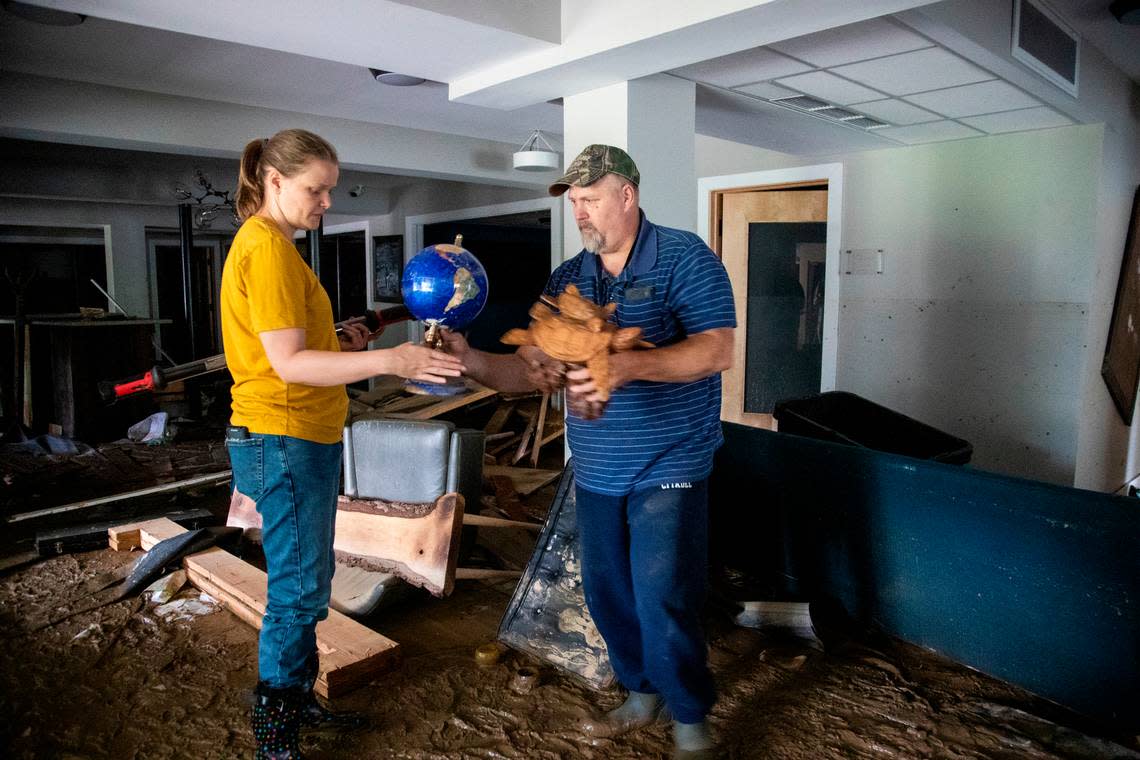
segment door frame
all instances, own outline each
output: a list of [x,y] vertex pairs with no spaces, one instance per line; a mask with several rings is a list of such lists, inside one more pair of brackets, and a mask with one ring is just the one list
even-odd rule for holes
[[[841,162],[698,178],[698,234],[720,256],[720,239],[709,234],[714,229],[714,215],[719,221],[720,199],[724,194],[814,184],[826,184],[828,192],[827,205],[827,239],[825,249],[825,290],[820,392],[834,390],[836,385],[838,342],[838,321],[840,280],[842,216],[843,169]],[[747,286],[744,282],[742,292],[734,292],[734,299],[746,298]],[[737,311],[746,315],[747,305]],[[746,329],[746,324],[737,326],[741,330]],[[744,366],[735,370],[744,373]]]
[[[148,228],[144,235],[147,248],[148,303],[152,317],[155,321],[156,361],[165,360],[165,356],[160,354],[162,343],[162,324],[159,320],[159,309],[157,279],[157,246],[181,248],[181,241],[178,231],[162,230]],[[213,338],[218,346],[222,346],[220,303],[220,293],[222,272],[228,249],[223,250],[223,240],[219,237],[204,235],[209,231],[199,230],[193,244],[195,248],[209,248],[212,261],[213,280],[210,284],[213,293],[217,299],[214,304],[214,321],[216,328]]]

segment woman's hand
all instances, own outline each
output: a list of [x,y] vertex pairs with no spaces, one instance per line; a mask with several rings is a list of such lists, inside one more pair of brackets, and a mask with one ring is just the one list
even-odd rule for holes
[[460,359],[445,352],[414,343],[409,342],[387,350],[391,363],[390,371],[399,376],[410,379],[440,384],[447,382],[447,377],[459,377],[466,368]]
[[342,352],[347,352],[363,350],[367,346],[370,334],[363,322],[355,323],[345,323],[340,326],[341,330],[337,337]]

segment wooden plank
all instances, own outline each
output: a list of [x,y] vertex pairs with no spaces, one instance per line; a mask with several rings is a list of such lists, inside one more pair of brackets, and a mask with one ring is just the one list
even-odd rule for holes
[[555,470],[537,469],[485,464],[483,469],[485,478],[489,479],[498,476],[504,476],[510,479],[515,491],[519,494],[525,496],[534,492],[557,479],[561,474],[563,470]]
[[436,403],[415,411],[404,413],[394,413],[389,416],[403,419],[418,420],[427,420],[495,395],[498,391],[480,386],[476,386],[469,393],[444,398]]
[[380,571],[393,573],[439,597],[452,593],[464,508],[462,495],[449,493],[440,497],[425,513],[412,516],[397,514],[383,514],[385,501],[339,497],[336,524],[335,546],[339,560]]
[[521,528],[533,530],[539,530],[542,526],[538,523],[520,521],[497,518],[481,515],[465,513],[463,517],[463,524],[481,527],[512,528]]
[[530,458],[532,468],[537,467],[539,457],[544,440],[543,438],[546,428],[546,416],[550,401],[550,393],[546,392],[542,396],[534,440]]
[[501,432],[507,420],[510,416],[518,402],[516,401],[502,401],[485,426],[484,431],[488,438]]
[[45,516],[63,513],[145,496],[199,486],[215,485],[227,482],[232,478],[230,469],[218,472],[194,477],[174,482],[122,493],[14,515],[5,518],[8,523],[13,523]]
[[[316,628],[317,644],[320,654],[320,668],[314,690],[323,697],[335,698],[369,682],[377,675],[395,665],[399,655],[399,644],[331,609],[328,618],[318,623]],[[238,617],[259,628],[265,611],[267,578],[265,573],[220,549],[215,548],[183,558],[188,578],[198,587],[225,602]],[[138,524],[142,547],[148,548],[185,530],[166,518]]]

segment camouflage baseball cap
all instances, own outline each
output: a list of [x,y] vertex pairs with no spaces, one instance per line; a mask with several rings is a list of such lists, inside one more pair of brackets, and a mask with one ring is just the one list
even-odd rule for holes
[[564,175],[549,187],[549,195],[560,196],[572,186],[585,187],[595,182],[608,173],[614,173],[631,181],[635,186],[639,185],[640,175],[635,163],[628,153],[617,147],[600,144],[593,144],[586,147],[573,161]]

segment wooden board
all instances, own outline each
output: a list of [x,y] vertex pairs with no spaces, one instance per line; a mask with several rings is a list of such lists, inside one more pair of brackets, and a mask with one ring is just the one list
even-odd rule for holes
[[443,398],[432,404],[410,412],[398,412],[389,414],[387,409],[380,410],[389,416],[396,418],[414,420],[427,420],[495,395],[497,392],[491,389],[480,386],[476,386],[473,390],[465,394]]
[[[440,497],[434,504],[414,505],[393,504],[376,499],[353,499],[342,495],[338,499],[334,545],[338,562],[375,571],[395,574],[412,584],[424,588],[437,597],[452,593],[464,512],[463,498],[457,493],[448,493]],[[235,490],[226,525],[248,529],[261,529],[261,519],[252,500]]]
[[488,478],[499,476],[504,476],[510,478],[516,492],[524,496],[534,492],[557,479],[561,474],[562,470],[549,470],[486,464],[484,468],[484,476]]
[[[325,698],[334,698],[366,684],[376,676],[398,664],[399,644],[333,610],[329,610],[329,618],[318,623],[316,629],[317,644],[320,655],[320,668],[314,690]],[[188,577],[194,585],[221,600],[240,618],[258,629],[265,611],[267,578],[265,573],[220,549],[214,548],[184,558]],[[165,518],[136,524],[142,548],[149,549],[162,540],[186,531]],[[126,536],[130,531],[124,530],[119,536]]]
[[462,496],[456,492],[442,495],[426,514],[411,516],[381,513],[385,503],[378,500],[339,497],[334,544],[339,561],[360,565],[370,569],[393,573],[437,596],[447,596],[453,589],[464,506]]

